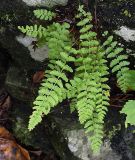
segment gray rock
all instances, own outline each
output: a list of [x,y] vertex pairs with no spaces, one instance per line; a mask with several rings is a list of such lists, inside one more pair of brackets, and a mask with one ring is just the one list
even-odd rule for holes
[[5,84],[6,88],[11,95],[17,99],[24,101],[32,101],[33,99],[32,89],[31,89],[28,77],[27,76],[26,72],[21,71],[19,68],[14,67],[10,67],[7,74],[6,81],[5,79]]
[[90,148],[90,143],[89,143],[83,128],[79,130],[72,130],[67,133],[68,141],[68,145],[70,149],[74,154],[74,155],[78,157],[82,160],[102,160],[100,159],[105,160],[120,160],[121,158],[120,154],[119,156],[115,151],[114,152],[110,146],[110,141],[108,140],[105,141],[101,148],[101,150],[99,154],[98,155],[94,155],[92,154],[92,150]]
[[75,156],[79,158],[77,159],[84,160],[121,160],[121,155],[119,155],[112,149],[110,145],[110,141],[107,139],[103,144],[101,147],[100,153],[96,155],[93,154],[90,146],[90,142],[88,140],[87,135],[86,135],[84,130],[82,126],[75,120],[75,121],[71,118],[66,118],[62,119],[54,117],[56,121],[59,125],[62,130],[63,134],[64,134],[66,139],[67,139],[68,146],[70,150],[74,155]]
[[37,47],[34,51],[32,44],[31,46],[32,42],[32,41],[36,41],[36,38],[33,38],[28,36],[22,37],[24,36],[17,36],[16,38],[18,42],[19,42],[24,45],[24,46],[28,48],[29,52],[29,53],[34,60],[36,61],[43,62],[47,57],[48,59],[48,47],[46,45],[42,47],[38,48]]
[[60,5],[65,6],[67,4],[68,0],[21,0],[24,2],[29,6],[40,6],[53,7],[57,5]]
[[129,28],[125,26],[121,26],[119,30],[114,31],[115,33],[116,34],[122,37],[125,41],[129,42],[130,41],[135,41],[135,30]]

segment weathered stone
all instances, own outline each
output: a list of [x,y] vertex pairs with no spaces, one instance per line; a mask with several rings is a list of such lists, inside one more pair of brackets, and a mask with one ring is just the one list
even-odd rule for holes
[[47,46],[46,45],[42,47],[34,49],[32,45],[32,42],[37,40],[35,39],[37,38],[33,38],[28,36],[22,37],[24,36],[17,36],[16,38],[18,42],[19,42],[24,45],[24,46],[28,48],[29,52],[29,53],[34,60],[37,61],[42,62],[46,59],[48,58],[48,50],[49,50]]
[[[33,69],[38,67],[39,69],[42,65],[43,67],[43,63],[36,61],[31,57],[30,53],[32,54],[34,52],[31,47],[31,51],[26,47],[20,43],[16,40],[16,34],[18,33],[9,30],[5,30],[4,32],[0,34],[0,42],[2,47],[6,49],[12,60],[12,64],[16,66],[22,70],[33,70]],[[42,57],[40,56],[39,58],[41,59]],[[44,56],[43,52],[42,53]]]
[[14,136],[18,139],[24,144],[30,146],[31,146],[36,149],[37,148],[46,154],[49,154],[53,152],[57,153],[61,160],[80,160],[76,157],[75,157],[69,149],[67,143],[67,142],[64,138],[64,136],[61,131],[61,130],[55,121],[54,122],[52,118],[49,118],[43,119],[42,123],[39,124],[41,125],[36,126],[34,130],[30,132],[29,133],[28,127],[27,129],[29,117],[31,113],[31,106],[29,103],[25,103],[20,101],[16,101],[15,103],[14,101],[14,110],[12,111],[13,127]]
[[40,6],[53,7],[57,5],[60,5],[65,6],[67,4],[68,0],[21,0],[24,2],[29,6]]
[[[133,0],[119,0],[121,1],[115,0],[99,0],[97,4],[96,2],[96,8],[97,18],[98,18],[100,22],[100,26],[102,25],[104,29],[108,30],[112,30],[117,29],[122,26],[126,26],[132,28],[134,28],[135,26],[135,1]],[[90,8],[92,7],[91,4],[91,2],[94,0],[89,0],[89,4]],[[127,12],[129,14],[124,14]]]
[[121,155],[117,154],[114,150],[113,151],[110,145],[110,140],[106,140],[103,144],[101,148],[101,150],[99,154],[97,155],[93,155],[93,153],[90,147],[90,142],[88,140],[87,135],[86,135],[84,130],[82,126],[77,121],[73,121],[73,119],[67,118],[61,119],[57,117],[54,117],[57,123],[58,123],[62,130],[64,135],[68,142],[68,146],[70,150],[71,150],[73,154],[81,160],[102,160],[100,159],[107,160],[121,160]]
[[[1,1],[0,10],[0,21],[1,25],[0,30],[0,43],[1,47],[6,49],[12,60],[12,64],[18,67],[22,70],[31,70],[39,68],[44,65],[43,64],[43,63],[36,61],[31,57],[29,49],[17,41],[16,37],[19,35],[20,35],[20,31],[16,27],[28,24],[34,16],[33,13],[25,3],[20,0],[21,1],[15,0],[12,1],[8,0],[3,0]],[[9,18],[4,18],[7,17]]]
[[128,41],[126,42],[135,41],[135,30],[129,28],[125,26],[121,26],[120,29],[121,30],[116,30],[115,33],[120,36],[126,41]]
[[28,73],[24,72],[18,68],[14,67],[11,67],[8,71],[5,83],[6,88],[10,94],[14,97],[23,101],[29,101],[33,100],[33,96],[32,91],[27,74]]
[[14,136],[24,144],[28,146],[32,146],[34,148],[40,148],[44,153],[48,153],[53,151],[53,148],[50,142],[49,143],[48,133],[45,129],[43,125],[40,125],[34,129],[34,130],[30,132],[28,129],[28,123],[29,117],[31,113],[31,107],[30,103],[25,103],[21,101],[15,100],[14,103],[14,108],[13,108],[11,116],[13,121],[13,130]]

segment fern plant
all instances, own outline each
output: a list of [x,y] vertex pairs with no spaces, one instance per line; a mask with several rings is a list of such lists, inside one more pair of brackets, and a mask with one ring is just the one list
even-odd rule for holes
[[[126,74],[125,74],[128,69],[129,62],[127,60],[127,56],[120,54],[124,49],[117,47],[117,42],[113,41],[113,36],[108,37],[106,41],[102,44],[99,39],[98,41],[97,35],[93,30],[92,19],[92,15],[84,10],[83,6],[79,6],[78,10],[78,14],[76,15],[78,31],[80,36],[76,46],[74,46],[74,39],[71,34],[69,30],[70,26],[68,23],[61,23],[54,22],[47,26],[47,27],[35,25],[34,26],[18,27],[22,32],[29,36],[36,37],[38,42],[38,46],[47,45],[49,48],[49,60],[48,69],[45,73],[45,76],[38,91],[38,95],[34,102],[33,112],[30,117],[29,126],[28,125],[29,130],[34,129],[37,124],[41,122],[43,116],[49,114],[50,110],[56,106],[61,102],[66,99],[71,99],[71,110],[77,110],[79,117],[79,121],[84,127],[89,136],[92,148],[94,152],[98,152],[102,143],[103,136],[104,120],[107,111],[107,107],[109,103],[110,88],[107,83],[108,81],[109,68],[111,68],[112,72],[116,72],[117,77],[119,86],[123,92],[126,92],[127,88]],[[45,10],[35,10],[34,13],[36,17],[42,20],[52,20],[56,15],[55,13]],[[111,59],[110,66],[107,66],[108,58]],[[72,73],[73,77],[69,79],[68,73]],[[69,64],[74,63],[74,66]]]

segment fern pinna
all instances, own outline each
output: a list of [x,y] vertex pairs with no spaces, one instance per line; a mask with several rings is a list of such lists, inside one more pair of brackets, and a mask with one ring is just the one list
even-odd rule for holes
[[[38,44],[39,47],[46,44],[49,49],[49,62],[48,67],[49,69],[45,71],[45,77],[41,84],[41,87],[39,88],[38,95],[34,102],[33,112],[30,118],[28,129],[31,130],[42,120],[42,116],[48,114],[52,108],[62,101],[67,98],[71,100],[71,107],[72,111],[76,109],[78,112],[80,122],[84,127],[89,136],[92,148],[94,152],[98,152],[102,143],[104,123],[104,118],[106,114],[108,105],[110,88],[107,83],[108,79],[109,69],[106,58],[111,58],[110,66],[113,72],[117,72],[118,83],[123,92],[126,92],[127,88],[126,74],[125,73],[128,69],[127,56],[119,54],[124,50],[121,48],[117,47],[117,42],[113,41],[113,36],[108,37],[106,41],[102,44],[97,38],[97,34],[93,30],[93,26],[91,23],[92,19],[92,15],[84,10],[83,6],[79,6],[78,13],[76,17],[79,22],[77,23],[77,27],[79,30],[79,39],[77,44],[74,48],[74,39],[71,35],[69,31],[70,25],[67,23],[59,24],[61,23],[54,22],[47,27],[35,25],[33,26],[19,27],[20,30],[27,35],[37,38]],[[57,15],[52,12],[41,10],[35,10],[34,13],[36,17],[42,20],[52,20]],[[68,73],[73,73],[73,79],[68,79]],[[71,67],[69,62],[74,63],[74,67]]]

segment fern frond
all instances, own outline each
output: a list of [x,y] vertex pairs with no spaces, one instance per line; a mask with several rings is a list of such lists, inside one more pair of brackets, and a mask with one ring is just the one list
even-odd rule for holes
[[47,32],[46,27],[45,29],[42,25],[38,26],[36,24],[33,26],[29,26],[27,25],[26,27],[20,26],[18,26],[18,28],[21,32],[26,34],[27,35],[31,37],[38,38],[42,38],[43,36],[47,36]]
[[47,20],[45,21],[49,20],[50,22],[54,17],[55,19],[56,14],[52,12],[45,9],[36,9],[38,10],[34,10],[34,15],[41,20]]
[[[68,82],[68,79],[66,75],[66,72],[73,72],[72,68],[66,63],[70,61],[71,57],[71,56],[66,55],[66,52],[63,53],[70,59],[67,58],[67,62],[65,59],[62,60],[59,56],[59,60],[56,61],[52,60],[50,61],[51,69],[52,69],[52,66],[54,66],[53,70],[49,70],[46,71],[46,79],[43,80],[41,84],[41,87],[39,88],[38,95],[33,104],[34,104],[34,108],[33,106],[34,111],[32,115],[30,116],[29,127],[28,125],[29,130],[32,130],[41,120],[43,115],[47,115],[50,112],[51,108],[55,107],[58,103],[63,101],[66,97],[66,90],[64,87],[63,82]],[[74,60],[73,57],[72,60]],[[36,120],[37,119],[39,120]]]
[[74,55],[78,54],[78,57],[75,62],[77,67],[76,70],[75,77],[79,77],[81,81],[80,84],[77,89],[78,93],[77,94],[77,102],[76,107],[78,111],[80,123],[83,124],[85,129],[86,129],[86,133],[91,133],[91,136],[89,137],[91,144],[91,146],[94,152],[98,152],[102,143],[103,133],[103,121],[106,114],[107,108],[105,107],[109,105],[108,101],[109,99],[109,87],[106,83],[109,79],[105,77],[108,75],[108,68],[106,65],[105,55],[104,51],[100,46],[100,44],[96,37],[97,35],[96,33],[92,31],[92,26],[90,23],[92,19],[92,18],[91,14],[87,14],[83,9],[81,6],[79,9],[79,14],[76,16],[81,19],[79,23],[77,24],[80,28],[80,45],[79,50],[76,51],[72,50],[71,51]]
[[128,90],[128,83],[127,76],[126,74],[129,69],[129,65],[130,63],[128,61],[128,56],[123,54],[122,53],[124,49],[120,47],[119,48],[116,41],[113,41],[113,36],[109,36],[111,37],[107,37],[109,38],[104,42],[103,47],[106,48],[106,52],[107,58],[111,59],[110,66],[112,70],[113,74],[114,73],[116,72],[117,78],[117,82],[119,86],[124,93]]
[[66,23],[62,24],[57,23],[53,23],[48,29],[49,36],[47,38],[47,42],[49,49],[49,58],[52,59],[59,59],[60,53],[64,50],[62,49],[66,46],[70,46],[71,44],[70,34],[68,28],[69,30],[70,25]]

